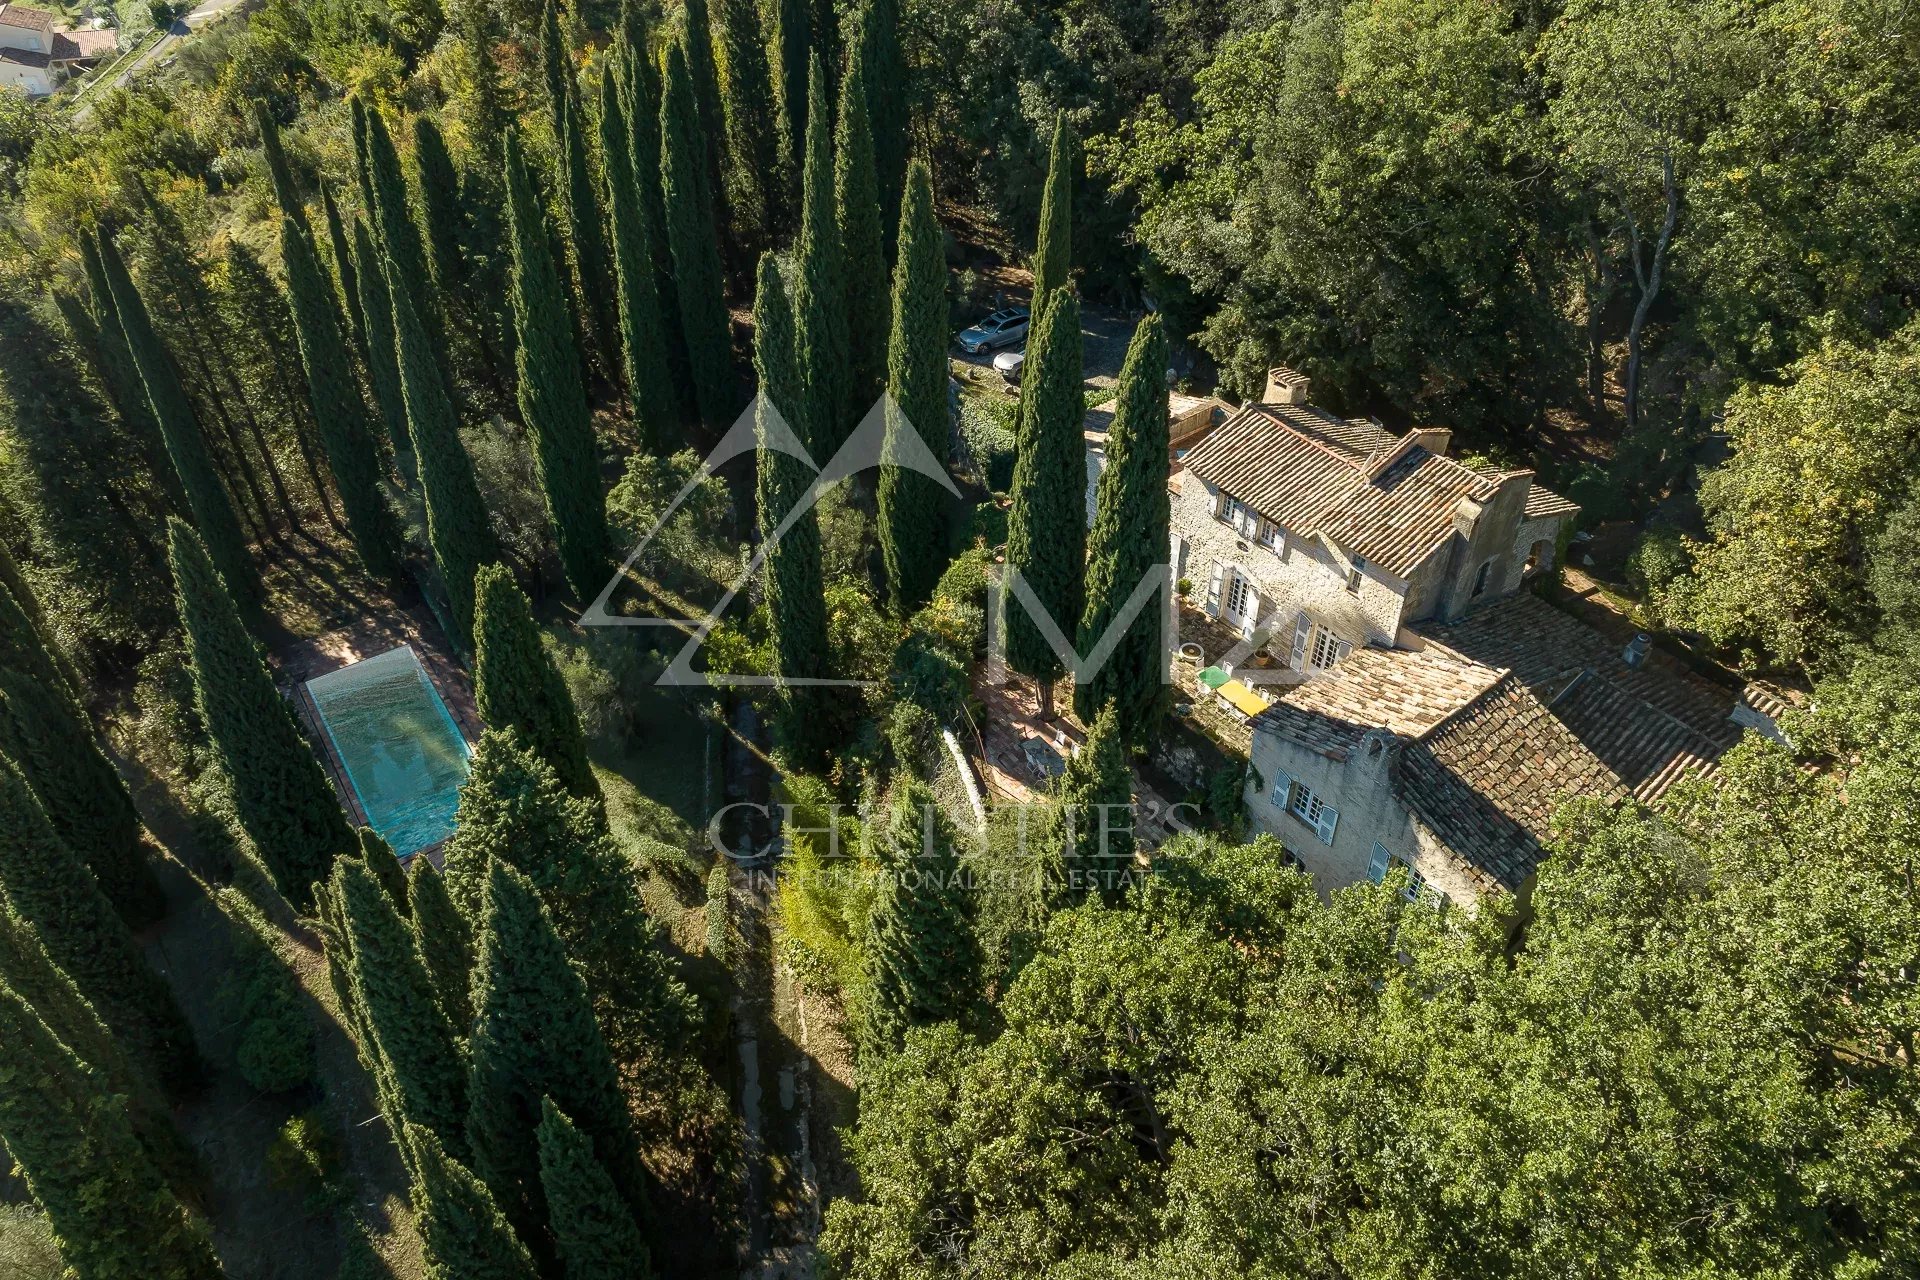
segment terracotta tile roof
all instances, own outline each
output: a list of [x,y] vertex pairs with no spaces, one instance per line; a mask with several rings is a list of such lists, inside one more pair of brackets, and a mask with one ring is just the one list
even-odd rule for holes
[[1341,502],[1322,516],[1321,528],[1341,547],[1349,548],[1383,570],[1404,578],[1454,534],[1453,517],[1461,498],[1490,499],[1499,480],[1477,472],[1452,459],[1415,447],[1369,482],[1356,485]]
[[48,53],[22,50],[4,47],[0,47],[0,61],[28,67],[45,68],[51,63]]
[[54,15],[47,11],[15,4],[0,4],[0,25],[43,31],[50,30]]
[[1609,680],[1588,669],[1580,672],[1549,704],[1551,710],[1583,744],[1620,777],[1639,800],[1650,803],[1688,772],[1711,774],[1724,747],[1670,715],[1629,694]]
[[54,61],[65,61],[95,59],[114,52],[117,48],[117,38],[112,30],[74,30],[54,33],[51,56]]
[[1633,698],[1677,720],[1723,750],[1738,741],[1740,729],[1728,719],[1736,694],[1699,676],[1655,648],[1639,668],[1628,667],[1623,657],[1624,642],[1616,642],[1533,594],[1524,592],[1489,603],[1451,625],[1421,624],[1420,631],[1475,662],[1512,670],[1517,678],[1552,701],[1582,670],[1591,670]]
[[1334,759],[1345,759],[1367,732],[1383,729],[1406,739],[1419,737],[1477,698],[1501,678],[1502,673],[1464,659],[1437,646],[1421,651],[1370,646],[1353,650],[1330,670],[1289,689],[1253,722],[1255,733],[1270,733]]
[[1570,516],[1578,513],[1579,508],[1577,504],[1535,483],[1529,490],[1522,518],[1532,520],[1552,516]]
[[[1454,511],[1463,496],[1485,501],[1513,473],[1481,472],[1425,447],[1433,438],[1395,437],[1371,421],[1338,419],[1308,405],[1255,404],[1246,407],[1183,456],[1185,468],[1299,536],[1321,535],[1395,577],[1407,577],[1452,536]],[[1577,508],[1536,485],[1529,493],[1530,508],[1539,494],[1544,513]]]
[[1620,778],[1522,683],[1510,676],[1403,750],[1394,766],[1394,789],[1411,811],[1457,859],[1481,892],[1518,890],[1541,860],[1552,812],[1563,799],[1576,795],[1621,800],[1628,793]]

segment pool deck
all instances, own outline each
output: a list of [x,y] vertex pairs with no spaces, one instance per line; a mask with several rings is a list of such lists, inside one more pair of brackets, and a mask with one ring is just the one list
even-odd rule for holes
[[[482,727],[468,677],[447,648],[435,618],[423,604],[409,609],[391,611],[347,628],[284,646],[273,655],[276,682],[294,706],[346,811],[356,827],[369,825],[306,687],[307,681],[403,645],[412,646],[467,744],[477,743]],[[438,852],[436,846],[420,851],[430,855]]]

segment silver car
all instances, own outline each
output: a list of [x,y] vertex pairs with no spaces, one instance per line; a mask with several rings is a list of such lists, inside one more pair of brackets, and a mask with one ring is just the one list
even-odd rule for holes
[[961,349],[968,354],[978,354],[1014,345],[1024,339],[1028,331],[1030,319],[1028,309],[1023,307],[1011,307],[997,311],[960,333],[957,340]]

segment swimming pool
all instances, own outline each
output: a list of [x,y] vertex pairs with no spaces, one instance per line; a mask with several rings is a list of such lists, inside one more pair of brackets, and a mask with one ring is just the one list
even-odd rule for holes
[[411,646],[403,645],[308,681],[306,687],[368,823],[403,858],[445,839],[453,832],[459,789],[469,773],[469,747]]

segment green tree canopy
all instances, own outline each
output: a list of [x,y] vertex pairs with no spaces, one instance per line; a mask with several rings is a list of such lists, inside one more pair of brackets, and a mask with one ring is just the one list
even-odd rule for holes
[[542,644],[541,630],[533,618],[529,602],[503,565],[483,565],[476,575],[474,689],[480,716],[489,727],[518,729],[526,746],[554,770],[573,793],[599,804],[599,789],[587,757],[586,743],[567,685]]

